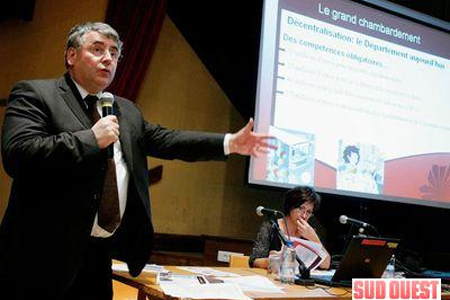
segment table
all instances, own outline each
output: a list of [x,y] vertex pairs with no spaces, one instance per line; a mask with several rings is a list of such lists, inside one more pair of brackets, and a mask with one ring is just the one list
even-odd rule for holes
[[[351,288],[331,288],[317,285],[314,287],[307,287],[296,285],[283,285],[285,288],[285,293],[273,293],[251,292],[245,292],[245,294],[251,298],[259,300],[278,300],[307,299],[319,300],[324,299],[331,299],[335,300],[351,299]],[[127,272],[117,271],[113,271],[113,279],[134,287],[138,289],[138,300],[143,300],[147,299],[154,300],[164,300],[173,299],[171,296],[164,295],[159,285],[154,284],[154,280],[149,273],[143,273],[137,277],[132,277]],[[215,267],[213,268],[221,271],[230,272],[245,276],[258,275],[266,276],[266,270],[254,268],[239,268]],[[174,273],[185,274],[189,274],[189,272],[181,270],[173,266],[167,266],[166,269]],[[280,285],[279,281],[274,281],[276,285]]]

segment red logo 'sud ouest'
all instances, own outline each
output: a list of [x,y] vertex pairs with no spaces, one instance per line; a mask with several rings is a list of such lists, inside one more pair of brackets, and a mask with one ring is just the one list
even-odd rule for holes
[[385,300],[389,299],[396,300],[420,300],[424,299],[433,300],[437,300],[441,298],[441,279],[398,279],[395,278],[391,279],[352,279],[352,298],[355,300]]

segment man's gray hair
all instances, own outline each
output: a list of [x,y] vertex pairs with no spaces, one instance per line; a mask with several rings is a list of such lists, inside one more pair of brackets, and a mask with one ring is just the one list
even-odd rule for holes
[[121,41],[119,36],[116,30],[106,23],[98,22],[92,23],[88,22],[76,25],[70,30],[67,41],[64,56],[66,68],[68,67],[67,60],[67,52],[69,48],[73,48],[78,49],[85,41],[85,35],[89,33],[94,31],[106,36],[116,42],[119,50],[119,56],[122,51],[123,42]]

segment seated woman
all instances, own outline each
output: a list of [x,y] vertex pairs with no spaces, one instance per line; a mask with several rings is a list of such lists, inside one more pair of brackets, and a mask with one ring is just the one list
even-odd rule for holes
[[[310,225],[308,221],[312,215],[319,207],[321,199],[320,195],[316,193],[312,187],[296,187],[288,191],[285,196],[284,211],[286,222],[284,222],[282,218],[277,220],[279,226],[282,232],[287,236],[301,238],[313,241],[322,244],[315,230]],[[271,226],[270,222],[264,221],[262,225],[255,241],[249,261],[251,267],[267,268],[268,264],[268,256],[271,251],[280,251],[282,247],[282,243],[275,230]],[[327,256],[319,267],[323,269],[329,269],[331,260],[330,256],[327,251]]]

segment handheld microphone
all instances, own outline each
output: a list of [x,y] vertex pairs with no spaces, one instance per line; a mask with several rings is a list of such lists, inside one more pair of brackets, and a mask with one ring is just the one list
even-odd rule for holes
[[277,214],[281,216],[285,216],[280,211],[269,209],[262,206],[258,206],[256,209],[256,214],[261,217],[264,216],[271,217],[275,217]]
[[345,215],[341,215],[339,218],[340,223],[343,224],[347,224],[347,223],[359,226],[364,228],[369,227],[373,227],[373,226],[367,223],[356,219],[350,218]]
[[[113,109],[114,97],[111,93],[107,92],[103,92],[105,93],[102,93],[99,100],[101,105],[102,111],[102,117],[105,117],[113,114]],[[113,144],[112,144],[107,147],[108,158],[113,158],[114,154]]]

